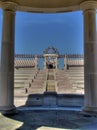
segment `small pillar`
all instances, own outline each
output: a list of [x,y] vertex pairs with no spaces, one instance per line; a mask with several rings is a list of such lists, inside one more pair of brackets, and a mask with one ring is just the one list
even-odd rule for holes
[[35,56],[35,67],[37,70],[38,66],[38,58],[39,57]]
[[67,56],[65,54],[64,61],[64,69],[67,70]]
[[46,57],[44,57],[44,69],[48,68],[46,66]]
[[57,56],[55,61],[56,65],[56,70],[58,67],[58,60]]

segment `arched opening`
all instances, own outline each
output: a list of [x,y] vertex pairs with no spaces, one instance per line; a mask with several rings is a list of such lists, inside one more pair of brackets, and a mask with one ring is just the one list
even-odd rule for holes
[[54,69],[53,64],[49,64],[48,67],[48,69]]
[[[82,22],[82,16],[81,12],[77,12],[73,13],[69,13],[51,14],[31,14],[27,13],[25,14],[25,18],[22,18],[21,21],[26,18],[27,20],[28,21],[24,22],[24,25],[21,25],[23,23],[22,22],[17,24],[20,28],[19,27],[20,33],[19,31],[20,35],[17,34],[18,32],[18,28],[15,29],[17,29],[16,31],[17,36],[16,41],[16,53],[20,52],[27,52],[29,55],[29,52],[32,53],[32,48],[33,50],[33,55],[35,54],[39,55],[38,61],[39,59],[43,59],[42,62],[42,66],[38,75],[38,72],[37,75],[33,81],[35,81],[35,84],[34,83],[34,82],[30,84],[32,85],[40,84],[40,87],[43,80],[47,82],[46,84],[46,91],[44,91],[44,93],[52,91],[51,92],[51,93],[56,91],[56,86],[58,86],[58,90],[60,90],[60,91],[59,95],[63,94],[67,94],[70,95],[75,93],[71,90],[70,89],[71,86],[73,86],[71,80],[70,83],[67,83],[67,82],[70,77],[70,73],[66,79],[64,79],[63,71],[66,76],[67,76],[64,71],[64,63],[66,63],[65,59],[64,61],[65,55],[63,58],[63,55],[62,54],[68,54],[73,55],[71,54],[77,53],[82,54],[83,52],[82,46],[83,44],[82,28],[82,24],[79,24],[79,22]],[[44,64],[46,67],[46,69],[52,70],[47,73],[48,77],[49,80],[47,81],[46,80],[42,74],[46,72],[45,68],[44,70]],[[84,80],[83,77],[81,77],[82,89],[77,92],[79,94],[80,94],[84,93],[83,80]],[[68,65],[72,61],[76,62],[77,60],[74,61],[75,57],[71,58],[69,58],[68,61],[67,67],[72,68],[72,66]],[[56,67],[60,68],[58,73],[56,77],[55,70],[53,69],[58,68]],[[76,21],[72,18],[74,18],[78,15],[79,19],[81,16],[81,19],[77,21],[76,19]],[[21,41],[25,41],[18,45],[19,42],[17,42],[18,37],[19,37]],[[17,19],[22,17],[21,13],[18,12]],[[60,58],[57,55],[57,62],[56,60],[56,56],[55,54],[59,55],[59,51],[61,54],[60,53]],[[79,80],[80,78],[76,80],[75,76],[74,78],[74,82]],[[34,44],[31,44],[31,40],[33,42],[34,40]],[[22,31],[24,32],[24,36],[22,35]],[[66,72],[72,71],[69,68],[68,71]],[[54,80],[50,83],[49,81],[52,80],[52,79]],[[39,98],[41,100],[36,101],[36,103],[42,100]],[[34,18],[31,16],[35,17],[35,21],[34,22]],[[73,24],[70,23],[71,19]],[[43,57],[43,55],[42,54],[47,54]],[[57,20],[54,20],[56,16]],[[63,60],[59,60],[61,57]],[[61,44],[59,43],[63,42],[63,44]],[[78,59],[78,63],[79,61],[81,59]],[[56,61],[58,64],[56,66]],[[55,76],[57,79],[55,81]],[[67,88],[66,88],[63,86],[67,86]],[[78,70],[77,73],[76,75],[78,75]],[[63,66],[63,68],[61,67],[59,66]],[[29,93],[33,90],[29,91]],[[21,27],[21,26],[24,26],[22,28]],[[49,42],[50,40],[51,42],[51,43]],[[25,47],[25,48],[23,47],[24,45]],[[45,57],[47,58],[45,59],[44,57]],[[58,63],[58,59],[59,61],[59,63]],[[80,74],[83,75],[83,74],[84,73]],[[37,76],[41,75],[40,76],[40,77]],[[41,81],[41,82],[39,81],[40,79]],[[75,96],[74,99],[76,99]],[[67,101],[66,97],[64,100],[66,99]],[[75,35],[78,34],[77,36]],[[39,20],[40,18],[40,22]],[[47,20],[48,18],[48,22]],[[69,21],[69,25],[68,23]],[[75,23],[75,27],[74,25]],[[72,31],[71,29],[72,27]],[[26,32],[25,30],[26,28]],[[31,33],[31,37],[30,35]],[[53,35],[53,39],[52,37]],[[46,42],[47,40],[47,44]],[[21,51],[20,49],[21,47]],[[45,49],[46,47],[46,51]],[[37,80],[37,84],[36,82]],[[60,89],[61,87],[61,91]]]

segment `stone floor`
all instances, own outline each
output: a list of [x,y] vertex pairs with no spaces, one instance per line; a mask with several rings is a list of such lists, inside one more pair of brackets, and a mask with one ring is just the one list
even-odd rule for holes
[[94,114],[85,114],[87,113],[82,114],[81,111],[67,110],[44,110],[40,109],[35,110],[27,109],[22,109],[18,108],[18,113],[16,115],[12,115],[6,116],[1,114],[0,117],[0,130],[67,130],[65,129],[72,130],[70,129],[77,130],[97,130],[97,116]]

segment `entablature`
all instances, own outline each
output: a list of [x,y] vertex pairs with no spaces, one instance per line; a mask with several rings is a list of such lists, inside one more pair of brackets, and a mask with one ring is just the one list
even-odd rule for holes
[[55,13],[66,12],[70,12],[75,11],[82,10],[81,6],[79,6],[84,4],[86,6],[89,4],[86,4],[90,2],[92,7],[93,4],[91,3],[97,3],[97,0],[1,0],[0,3],[0,7],[6,3],[10,5],[11,3],[11,5],[14,4],[18,5],[16,10],[19,11],[29,12],[44,13]]

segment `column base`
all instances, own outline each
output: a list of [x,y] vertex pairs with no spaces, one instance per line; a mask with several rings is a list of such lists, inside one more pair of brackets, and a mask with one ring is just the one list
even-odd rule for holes
[[97,118],[97,107],[85,107],[81,110],[83,111],[81,112],[83,115],[88,117],[89,116],[96,116]]
[[17,114],[17,111],[15,106],[9,106],[11,107],[7,106],[6,106],[1,107],[0,105],[0,112],[1,114],[8,115]]
[[97,112],[97,107],[92,107],[94,106],[91,107],[87,106],[83,108],[83,111],[88,112]]

